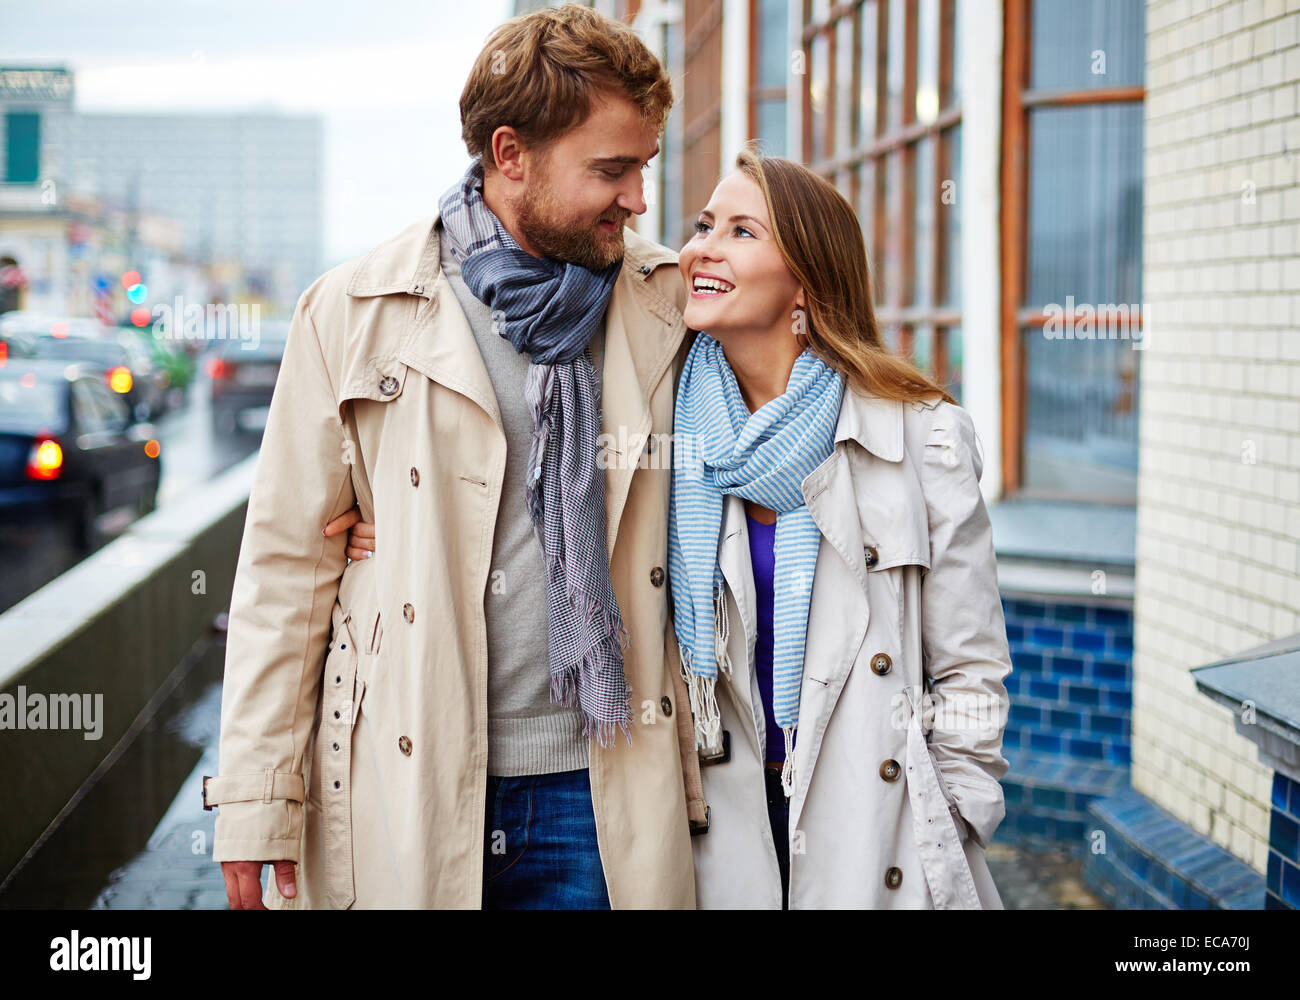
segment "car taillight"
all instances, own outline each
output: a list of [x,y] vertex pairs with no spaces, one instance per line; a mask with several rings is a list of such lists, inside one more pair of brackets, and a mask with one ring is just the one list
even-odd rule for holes
[[220,358],[211,358],[207,363],[207,371],[210,377],[214,379],[222,379],[227,377],[230,373],[230,366]]
[[60,475],[63,464],[63,452],[57,441],[50,439],[42,439],[34,445],[29,457],[26,470],[29,478],[37,480],[52,480]]
[[130,369],[125,366],[117,366],[106,372],[106,380],[109,387],[114,391],[121,394],[129,393],[132,386],[132,375]]
[[3,367],[7,363],[8,349],[8,344],[4,341],[0,341],[0,367]]

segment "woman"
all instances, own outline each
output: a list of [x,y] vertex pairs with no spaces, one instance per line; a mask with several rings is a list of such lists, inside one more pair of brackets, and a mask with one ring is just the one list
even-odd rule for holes
[[[669,546],[669,578],[681,669],[688,685],[711,828],[693,839],[698,905],[702,908],[1002,908],[983,854],[1005,811],[1000,781],[1008,766],[1000,751],[1009,698],[1003,683],[1011,668],[988,518],[977,483],[982,469],[971,418],[943,389],[883,345],[875,321],[862,231],[850,206],[833,186],[796,162],[763,156],[750,146],[716,188],[678,262],[690,296],[683,317],[696,336],[679,383],[676,403]],[[373,526],[357,524],[349,538],[350,556],[373,550]]]

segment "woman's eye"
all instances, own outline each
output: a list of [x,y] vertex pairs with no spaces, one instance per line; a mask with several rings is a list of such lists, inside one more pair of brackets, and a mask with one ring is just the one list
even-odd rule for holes
[[749,231],[749,230],[742,226],[735,227],[735,231],[748,233],[751,236],[753,236],[753,233]]
[[697,221],[694,226],[695,233],[702,233],[708,228],[708,224],[702,221]]

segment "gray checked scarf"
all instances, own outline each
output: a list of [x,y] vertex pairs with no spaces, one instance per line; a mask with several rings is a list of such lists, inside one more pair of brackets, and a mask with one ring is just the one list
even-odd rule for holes
[[619,727],[629,739],[630,695],[623,668],[623,651],[629,643],[610,577],[606,543],[605,480],[596,455],[601,418],[599,381],[586,346],[601,323],[622,263],[618,261],[598,273],[581,266],[524,252],[483,200],[483,163],[476,157],[461,179],[439,198],[440,216],[468,289],[491,309],[495,326],[517,351],[531,356],[523,393],[533,415],[533,439],[528,458],[526,502],[546,562],[550,701],[582,710],[585,736],[609,748]]

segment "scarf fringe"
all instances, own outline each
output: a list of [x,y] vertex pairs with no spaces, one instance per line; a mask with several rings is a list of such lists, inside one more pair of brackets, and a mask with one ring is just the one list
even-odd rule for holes
[[794,770],[794,742],[795,726],[783,726],[785,753],[785,759],[781,777],[782,786],[784,795],[788,798],[793,797],[795,779]]
[[[550,698],[553,703],[582,709],[584,721],[583,735],[588,739],[595,738],[601,747],[612,747],[617,731],[621,729],[630,747],[632,743],[630,727],[632,691],[621,666],[621,654],[630,644],[630,637],[618,612],[608,612],[598,600],[580,591],[565,588],[575,608],[587,621],[596,621],[606,635],[597,646],[585,653],[581,661],[567,664],[550,674]],[[587,672],[600,676],[602,672],[611,672],[616,663],[626,694],[622,719],[610,720],[595,718],[580,701],[578,689],[579,679]],[[548,558],[553,569],[561,560]]]
[[726,587],[725,581],[716,586],[714,604],[714,636],[715,658],[720,675],[725,675],[729,680],[733,675],[733,665],[727,649],[729,636],[729,617],[725,601]]

